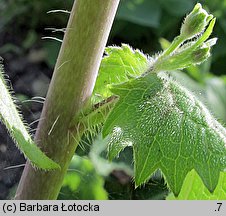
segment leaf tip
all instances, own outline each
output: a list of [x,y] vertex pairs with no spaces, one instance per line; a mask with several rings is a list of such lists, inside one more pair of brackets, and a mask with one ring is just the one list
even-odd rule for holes
[[57,163],[50,159],[48,163],[48,164],[43,165],[43,166],[30,160],[29,161],[33,167],[46,171],[61,170],[61,166]]

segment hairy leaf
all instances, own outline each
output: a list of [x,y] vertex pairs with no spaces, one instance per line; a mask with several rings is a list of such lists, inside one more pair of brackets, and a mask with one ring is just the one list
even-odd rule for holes
[[4,123],[8,130],[10,134],[16,143],[18,147],[31,162],[34,165],[39,168],[46,169],[46,170],[59,168],[59,165],[57,164],[45,155],[35,144],[32,140],[27,130],[27,129],[21,119],[21,117],[18,112],[10,94],[6,86],[3,75],[3,70],[1,66],[0,67],[0,120]]
[[148,61],[146,56],[138,50],[134,50],[127,45],[123,43],[122,47],[107,47],[105,50],[106,56],[102,60],[97,79],[93,93],[93,98],[94,102],[98,102],[112,95],[111,91],[107,87],[108,84],[118,84],[122,82],[128,81],[132,77],[136,77],[144,73],[148,66]]
[[132,79],[126,83],[115,85],[111,88],[112,92],[120,97],[117,103],[107,119],[103,129],[103,135],[106,136],[112,132],[112,137],[109,146],[109,157],[111,159],[117,155],[128,145],[132,145],[134,150],[135,176],[135,182],[138,187],[149,179],[151,174],[160,168],[164,174],[167,182],[169,186],[176,196],[179,194],[184,180],[188,172],[195,169],[210,192],[213,192],[217,185],[220,173],[226,168],[226,130],[213,118],[205,107],[192,95],[185,89],[167,77],[165,73],[161,73],[160,75],[152,74],[136,79]]

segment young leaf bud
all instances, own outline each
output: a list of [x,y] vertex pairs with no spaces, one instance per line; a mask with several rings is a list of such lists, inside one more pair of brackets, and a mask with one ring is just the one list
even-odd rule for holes
[[210,55],[210,47],[205,46],[205,47],[195,50],[192,54],[192,62],[195,66],[195,64],[199,64],[206,60]]
[[189,42],[184,48],[183,46],[173,54],[168,56],[163,60],[163,59],[156,61],[155,66],[155,70],[160,71],[168,71],[186,68],[192,65],[200,64],[207,59],[210,55],[210,48],[216,44],[217,38],[212,38],[214,39],[210,39],[201,45],[202,46],[195,47],[195,42]]
[[196,49],[192,54],[193,64],[199,64],[206,60],[210,55],[210,48],[216,44],[217,40],[217,38],[214,38],[210,39],[204,43],[201,47]]
[[197,3],[192,12],[186,17],[183,24],[182,25],[180,33],[181,33],[181,37],[185,39],[190,39],[194,37],[198,34],[202,33],[209,22],[213,17],[213,15],[209,15],[202,7],[201,4]]

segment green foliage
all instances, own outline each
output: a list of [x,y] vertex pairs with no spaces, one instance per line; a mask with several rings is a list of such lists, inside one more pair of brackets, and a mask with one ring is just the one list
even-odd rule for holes
[[89,157],[97,172],[99,174],[102,176],[108,176],[112,171],[116,170],[120,170],[131,176],[133,175],[133,171],[130,167],[131,165],[131,161],[126,160],[128,161],[114,162],[110,162],[106,156],[107,156],[106,152],[107,146],[109,142],[109,138],[105,139],[103,139],[102,140],[101,135],[99,135],[92,144],[89,154]]
[[[186,42],[183,49],[166,55],[164,59],[160,59],[159,64],[162,68],[157,68],[157,72],[161,69],[177,69],[179,64],[183,67],[189,66],[184,64],[185,60],[191,63],[190,67],[186,71],[189,76],[177,71],[171,71],[169,75],[172,79],[165,77],[167,83],[174,84],[181,90],[182,85],[191,91],[196,97],[204,103],[218,119],[222,123],[226,122],[225,112],[226,108],[225,96],[226,92],[226,86],[225,77],[215,77],[210,72],[217,74],[224,74],[226,46],[224,39],[226,35],[225,27],[226,19],[225,1],[219,0],[214,1],[206,0],[201,1],[205,9],[212,11],[217,20],[214,33],[220,38],[214,50],[213,57],[201,65],[195,66],[190,61],[192,56],[199,57],[201,52],[201,61],[205,60],[210,54],[210,40],[203,48],[196,53],[188,52],[179,52],[190,46],[197,38]],[[104,141],[100,137],[92,143],[89,158],[77,157],[72,161],[71,167],[82,172],[69,170],[64,182],[64,186],[60,195],[60,199],[105,199],[107,195],[103,188],[104,178],[108,185],[109,197],[121,199],[163,199],[164,197],[151,180],[134,191],[131,185],[116,187],[117,183],[108,175],[114,170],[124,170],[128,175],[133,176],[133,172],[121,163],[121,157],[126,156],[127,163],[131,163],[132,152],[127,150],[132,148],[131,146],[120,153],[119,157],[112,162],[106,161],[105,150],[108,141],[111,137],[109,156],[112,158],[127,145],[136,144],[131,141],[119,142],[126,137],[121,136],[109,137]],[[151,53],[158,48],[157,41],[160,37],[171,39],[178,30],[177,26],[181,20],[182,16],[188,12],[196,1],[190,0],[122,0],[119,8],[109,44],[118,44],[120,40]],[[5,53],[12,51],[21,55],[24,49],[30,49],[33,43],[44,34],[36,31],[48,27],[55,27],[60,28],[65,27],[66,16],[46,14],[48,10],[61,8],[65,9],[72,0],[63,1],[54,1],[14,0],[10,1],[2,0],[0,11],[0,32],[4,31],[6,26],[13,25],[12,29],[7,29],[7,36],[11,32],[17,32],[17,42],[22,43],[22,48],[11,42],[1,47],[0,52]],[[135,79],[140,76],[154,65],[159,58],[164,52],[151,58],[143,54],[138,50],[134,50],[125,44],[121,47],[110,47],[106,49],[106,54],[102,61],[92,100],[93,103],[108,103],[108,97],[116,95],[118,86],[111,85],[127,82],[136,84]],[[169,199],[226,199],[225,174],[221,172],[218,184],[214,192],[210,193],[195,170],[191,170],[185,178],[180,194],[175,198],[172,194]],[[60,43],[53,41],[43,41],[47,55],[45,61],[52,67],[54,66]],[[104,112],[101,107],[91,114],[95,117],[88,116],[90,125],[103,122],[108,112]],[[131,115],[126,116],[134,132],[138,125],[132,127],[132,123],[138,121],[145,113],[140,113],[139,117],[133,109]],[[37,148],[31,140],[32,145],[24,145],[25,151],[36,153]],[[127,98],[123,92],[110,117],[121,103],[125,108],[127,101],[122,101],[122,97]],[[12,127],[11,132],[21,140],[24,139],[20,132]],[[168,49],[171,43],[163,40],[164,50]],[[122,113],[129,113],[129,108],[134,109],[132,105],[127,109],[123,110],[121,105]],[[83,179],[92,192],[88,195]],[[93,188],[98,188],[102,193],[93,194]],[[20,29],[31,28],[27,35]],[[92,169],[88,169],[90,163],[94,164]],[[167,106],[166,112],[169,116],[170,110]],[[96,115],[100,111],[104,118]],[[117,119],[123,122],[124,115],[120,114],[122,119]],[[127,92],[136,92],[132,89],[127,89]],[[172,130],[172,128],[164,126],[166,130]],[[162,140],[163,150],[166,141]],[[163,78],[158,75],[161,84]],[[154,102],[162,106],[161,101]],[[44,35],[51,36],[48,31]],[[92,178],[86,180],[86,175]],[[43,12],[42,16],[35,15]],[[157,108],[157,112],[164,112]],[[151,125],[145,125],[147,129]],[[196,133],[192,139],[196,136],[200,138]],[[141,143],[138,137],[134,137]],[[149,119],[154,118],[148,115]],[[140,97],[136,94],[136,99]],[[113,103],[117,102],[118,98]]]
[[[110,174],[114,171],[118,171],[122,172],[126,175],[133,176],[133,171],[129,166],[132,161],[126,163],[122,161],[118,162],[110,162],[106,157],[106,148],[108,143],[108,139],[102,139],[99,134],[94,140],[81,140],[79,147],[81,148],[80,151],[76,151],[76,156],[74,156],[72,160],[67,173],[64,180],[58,199],[106,199],[110,198],[106,189],[105,184],[106,180]],[[89,150],[85,149],[84,145],[91,145]],[[87,139],[88,135],[87,133],[82,139]],[[84,152],[86,153],[82,152],[82,148]]]
[[145,182],[156,169],[160,168],[163,172],[168,183],[175,195],[178,195],[182,186],[184,178],[191,169],[196,169],[205,184],[210,191],[213,191],[218,183],[219,173],[225,169],[226,165],[225,156],[226,156],[225,141],[226,130],[211,117],[207,110],[191,95],[184,89],[178,86],[175,82],[168,80],[161,80],[155,73],[147,76],[113,87],[112,92],[120,96],[120,100],[115,106],[105,123],[103,131],[104,136],[108,134],[113,130],[112,140],[110,141],[109,152],[111,159],[117,155],[123,149],[128,145],[133,145],[134,150],[135,170],[135,181],[137,186]]
[[58,165],[53,161],[46,156],[36,145],[31,138],[18,112],[14,103],[4,80],[3,70],[1,64],[0,67],[0,120],[4,123],[13,139],[14,139],[18,147],[31,162],[33,165],[39,168],[47,170],[50,169],[54,169],[59,168],[59,165]]
[[[148,180],[155,170],[161,169],[170,188],[176,196],[179,194],[185,178],[189,171],[195,169],[201,178],[204,184],[210,192],[214,191],[218,183],[220,172],[225,170],[226,164],[226,159],[225,139],[226,131],[210,114],[200,101],[179,84],[168,77],[163,71],[169,71],[184,68],[192,65],[199,64],[208,58],[210,54],[210,47],[215,44],[216,39],[207,40],[212,32],[215,21],[212,17],[203,10],[200,4],[197,4],[191,14],[186,18],[182,28],[181,34],[159,55],[142,61],[143,66],[141,71],[134,70],[137,72],[131,75],[129,68],[133,71],[134,65],[128,64],[124,68],[124,63],[128,57],[128,52],[120,52],[120,58],[115,62],[115,55],[111,55],[110,49],[113,54],[116,48],[108,48],[107,62],[101,69],[97,81],[98,85],[95,88],[95,94],[99,93],[103,98],[113,95],[118,95],[119,99],[105,122],[103,130],[103,136],[112,135],[109,144],[109,158],[112,159],[120,153],[126,146],[132,146],[134,151],[135,181],[136,185],[139,186]],[[200,14],[200,21],[204,24],[197,25],[191,20],[194,13]],[[129,56],[131,62],[137,62],[136,55],[130,52]],[[110,85],[111,94],[106,87],[110,83],[115,85]],[[104,71],[114,65],[113,70]],[[117,70],[117,76],[113,73]],[[205,31],[203,31],[206,26],[208,26]]]
[[74,156],[72,160],[67,173],[65,177],[64,178],[63,187],[59,196],[58,199],[70,199],[93,200],[104,200],[108,198],[108,197],[107,193],[103,187],[104,183],[104,179],[96,172],[94,167],[89,159],[84,157]]
[[[165,38],[170,41],[178,33],[179,25],[184,15],[189,12],[197,1],[191,0],[158,0],[160,1],[152,0],[122,0],[118,11],[118,15],[112,33],[110,44],[114,43],[118,44],[119,39],[135,47],[137,47],[143,50],[147,53],[152,53],[159,50],[158,42],[159,38]],[[211,11],[217,19],[214,34],[218,36],[219,40],[212,55],[211,66],[211,72],[215,74],[225,74],[224,68],[226,67],[225,57],[226,51],[226,43],[223,41],[226,36],[225,26],[226,20],[226,6],[225,1],[219,0],[214,1],[208,0],[200,0],[200,2],[207,11]],[[147,15],[143,12],[137,13],[139,8],[144,8],[149,10]],[[143,20],[145,18],[145,22],[139,22],[136,20]],[[152,10],[150,5],[154,5]],[[133,5],[133,7],[129,7],[129,5]]]
[[98,102],[112,95],[112,93],[106,88],[108,84],[117,83],[128,81],[131,77],[135,77],[141,75],[147,68],[147,63],[146,56],[138,50],[133,50],[127,45],[123,43],[122,47],[108,47],[105,51],[106,55],[103,59],[100,66],[99,73],[95,86],[93,93],[93,101]]
[[201,33],[205,28],[213,17],[213,15],[209,15],[204,9],[203,10],[201,4],[196,4],[196,5],[191,13],[185,18],[184,23],[181,28],[180,32],[182,37],[184,37],[188,39],[192,38],[195,35]]
[[197,173],[193,170],[189,172],[184,181],[182,189],[178,197],[174,197],[173,194],[172,194],[166,198],[169,200],[218,200],[225,200],[226,194],[226,173],[220,173],[219,182],[216,188],[213,193],[210,193],[204,185],[201,179]]

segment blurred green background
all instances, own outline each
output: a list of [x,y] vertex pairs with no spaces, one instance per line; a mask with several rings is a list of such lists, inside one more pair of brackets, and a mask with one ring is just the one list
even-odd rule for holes
[[[70,11],[74,0],[0,0],[0,55],[3,59],[5,70],[11,82],[20,106],[27,122],[31,123],[40,117],[43,101],[46,94],[61,43],[55,40],[44,38],[49,37],[63,38],[63,32],[70,14],[62,12],[51,13],[51,10],[63,10]],[[106,158],[106,140],[102,140],[98,135],[94,137],[88,133],[88,137],[84,136],[76,154],[73,158],[58,199],[165,199],[170,192],[167,188],[160,171],[156,172],[149,182],[140,188],[135,189],[133,181],[133,168],[132,151],[129,147],[122,153],[118,159],[109,164]],[[135,48],[141,49],[144,53],[152,55],[161,51],[178,34],[185,15],[189,13],[196,4],[195,0],[121,0],[119,8],[108,41],[108,45],[120,45],[125,42]],[[204,0],[199,1],[207,11],[218,17],[214,30],[213,37],[218,37],[217,45],[213,48],[211,58],[201,65],[189,68],[181,72],[172,72],[172,76],[193,92],[196,96],[200,98],[222,124],[226,122],[226,7],[226,0]],[[5,151],[0,150],[1,165],[0,170],[0,199],[12,198],[23,168],[12,169],[5,171],[4,167],[24,163],[24,158],[16,153],[17,149],[9,146],[14,145],[9,137],[3,142],[6,147]],[[34,134],[37,126],[34,122],[31,126]],[[3,140],[5,135],[3,131],[1,135]],[[5,128],[1,126],[0,132]]]

